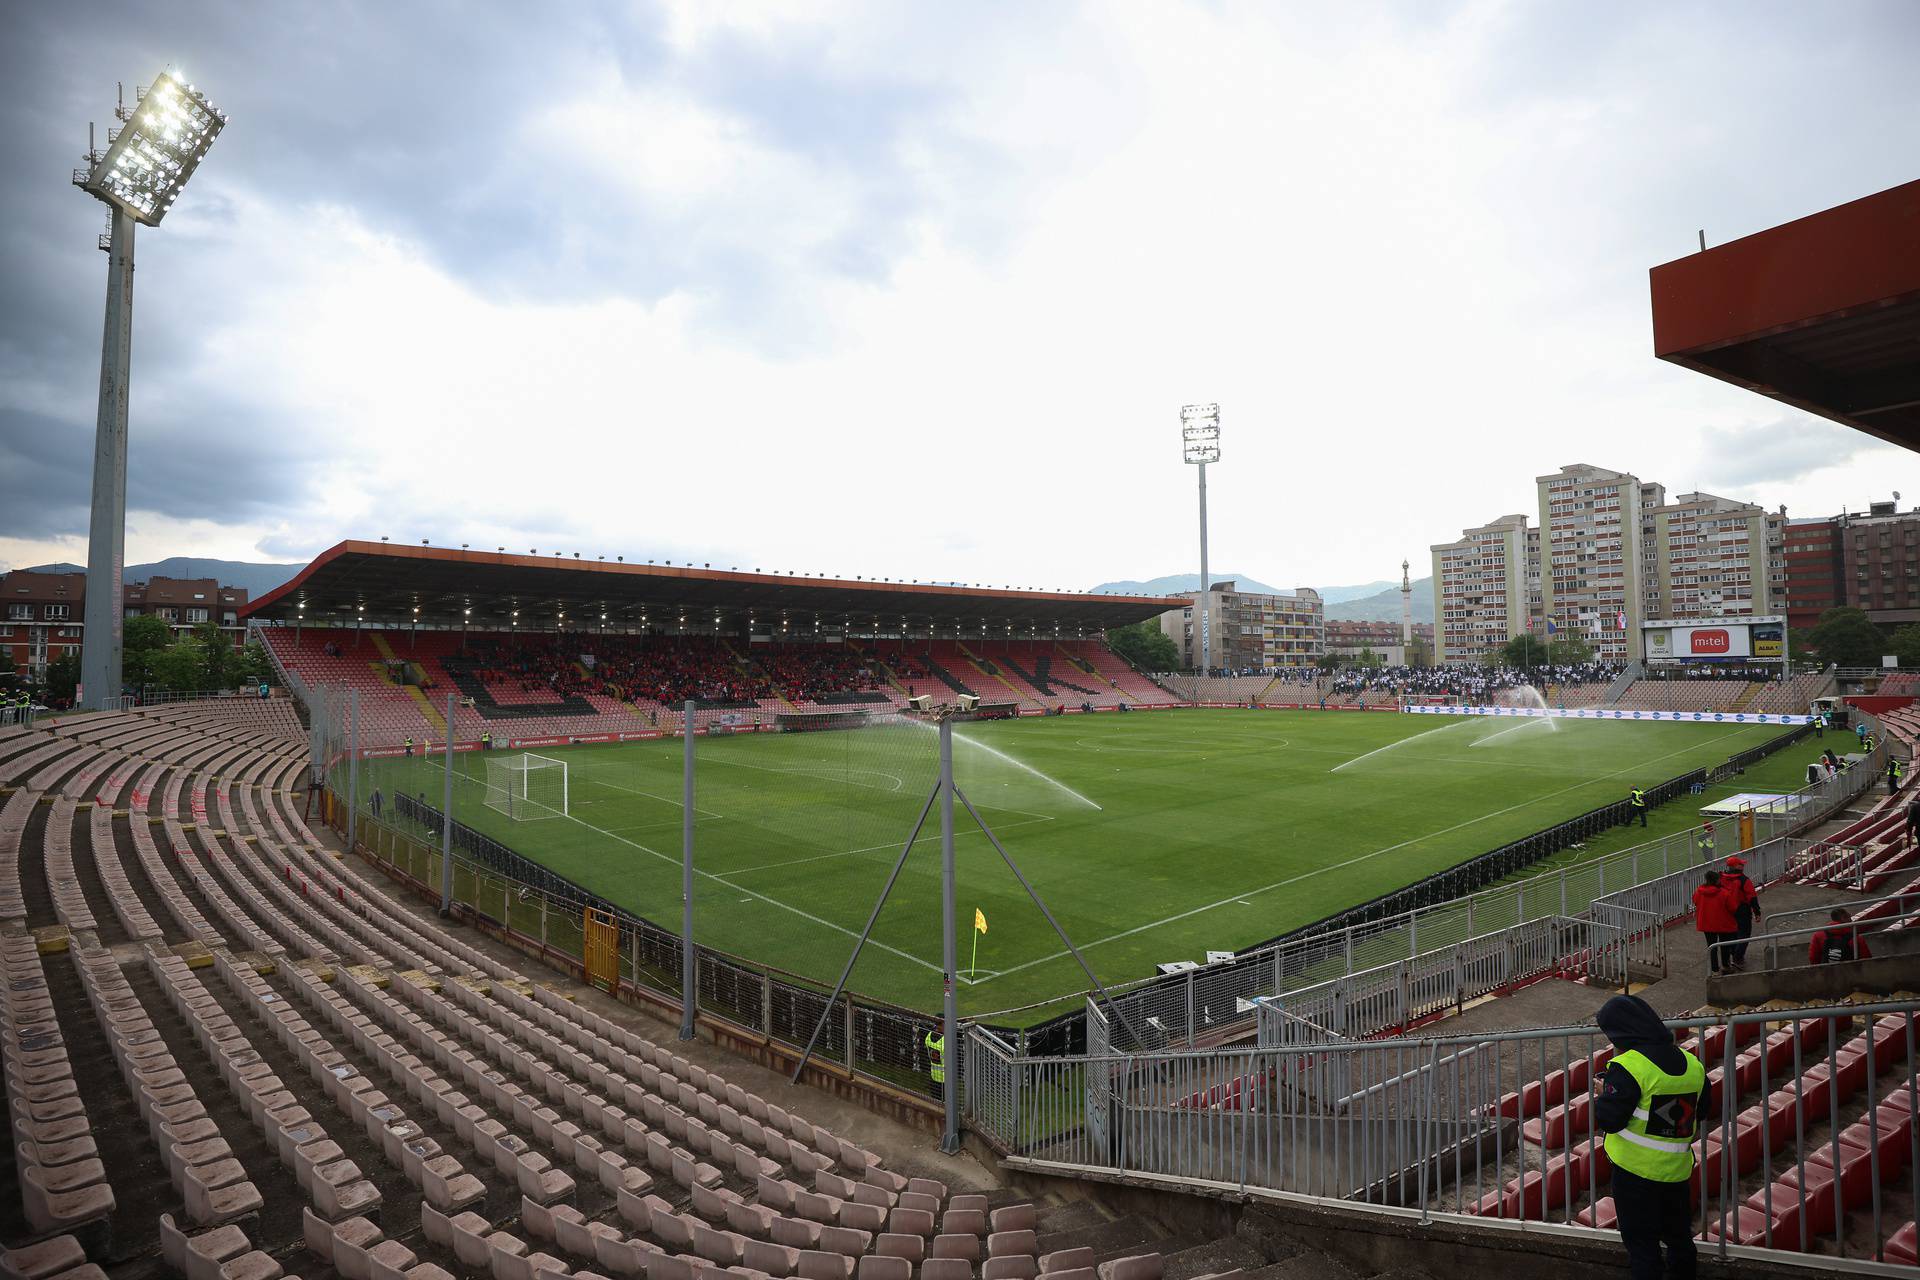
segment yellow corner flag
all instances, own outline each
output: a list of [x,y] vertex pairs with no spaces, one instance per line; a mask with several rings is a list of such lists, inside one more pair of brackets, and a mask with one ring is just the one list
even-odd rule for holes
[[974,927],[976,931],[983,934],[988,931],[988,927],[986,919],[982,910],[976,907],[974,922]]

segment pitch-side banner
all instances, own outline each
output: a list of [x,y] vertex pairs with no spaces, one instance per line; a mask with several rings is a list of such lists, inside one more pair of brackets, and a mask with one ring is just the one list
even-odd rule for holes
[[1401,708],[1405,713],[1462,716],[1484,716],[1746,724],[1804,725],[1813,722],[1810,715],[1801,714],[1694,711],[1682,712],[1627,710],[1599,708],[1539,708],[1492,706],[1436,705],[1407,705]]

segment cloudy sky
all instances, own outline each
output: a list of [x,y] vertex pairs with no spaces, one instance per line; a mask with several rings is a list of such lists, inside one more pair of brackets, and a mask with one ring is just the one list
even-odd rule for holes
[[10,0],[0,65],[10,126],[0,140],[0,566],[83,559],[105,262],[93,246],[104,211],[67,182],[93,119],[169,64],[204,88],[233,121],[162,228],[139,233],[128,556],[302,560],[343,537],[379,537],[876,576],[1073,587],[1194,567],[1193,475],[1176,451],[1180,404],[1220,401],[1225,460],[1209,474],[1214,562],[1285,585],[1387,578],[1465,525],[1533,505],[1532,476],[1581,460],[1817,515],[1920,486],[1913,456],[1652,359],[1646,270],[1691,250],[1913,179],[1920,141],[1920,5],[1902,2],[1334,6],[1297,4],[394,3],[109,5],[82,0]]

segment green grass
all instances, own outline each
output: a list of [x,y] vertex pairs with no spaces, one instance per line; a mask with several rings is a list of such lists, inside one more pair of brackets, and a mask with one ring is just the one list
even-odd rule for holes
[[[1650,783],[1721,761],[1780,732],[1774,727],[1580,721],[1540,722],[1350,714],[1211,710],[966,724],[958,729],[956,777],[1104,982],[1145,977],[1157,963],[1258,942],[1410,882]],[[723,951],[829,983],[837,977],[937,773],[936,734],[921,724],[846,732],[720,736],[698,740],[696,938]],[[485,757],[457,756],[456,816],[611,901],[671,927],[680,914],[681,742],[661,741],[543,751],[569,764],[570,817],[518,822],[485,806]],[[1076,965],[963,809],[956,812],[960,965],[969,966],[974,908],[984,910],[991,931],[979,938],[978,972],[959,993],[963,1014],[1015,1008],[1085,987]],[[938,1008],[940,985],[938,814],[934,811],[850,983],[857,992],[921,1009]],[[1545,865],[1590,858],[1693,823],[1700,802],[1688,797],[1655,811],[1648,831],[1617,829]],[[1791,790],[1817,746],[1810,739],[1712,792]],[[377,761],[362,789],[403,787],[440,803],[440,761]]]

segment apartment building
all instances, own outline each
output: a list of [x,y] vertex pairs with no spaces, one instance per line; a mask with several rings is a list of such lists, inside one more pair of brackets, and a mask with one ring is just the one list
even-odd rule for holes
[[[1353,621],[1327,621],[1326,626],[1326,653],[1352,660],[1370,652],[1382,665],[1393,666],[1406,665],[1409,661],[1400,622],[1357,620]],[[1429,623],[1413,623],[1414,647],[1432,653],[1436,626]]]
[[1826,611],[1845,604],[1844,531],[1843,517],[1786,520],[1783,532],[1784,572],[1784,611],[1791,629],[1812,628]]
[[1846,514],[1835,518],[1839,557],[1841,603],[1862,608],[1876,624],[1890,628],[1920,621],[1920,508],[1900,513],[1893,502],[1872,503],[1867,512]]
[[[1208,607],[1211,615],[1212,658],[1215,668],[1237,670],[1313,666],[1325,651],[1324,602],[1312,588],[1298,588],[1291,593],[1269,594],[1241,592],[1232,580],[1212,584]],[[1161,614],[1160,626],[1180,651],[1183,666],[1190,669],[1199,663],[1194,607]]]
[[1529,544],[1527,516],[1511,513],[1479,527],[1464,530],[1459,540],[1431,546],[1435,616],[1434,659],[1435,663],[1481,662],[1528,627],[1533,591],[1528,579]]
[[1571,464],[1554,474],[1536,477],[1541,528],[1542,612],[1561,632],[1583,636],[1602,660],[1620,661],[1640,658],[1639,625],[1647,613],[1643,589],[1643,498],[1647,493],[1638,477],[1585,464]]
[[[16,667],[39,678],[50,661],[69,653],[78,656],[84,639],[85,573],[17,571],[0,576],[0,648],[11,656]],[[245,633],[238,614],[249,598],[246,589],[221,585],[214,579],[185,580],[155,577],[147,581],[123,583],[123,615],[129,619],[148,614],[161,617],[178,636],[189,633],[198,623],[213,622],[230,637],[236,648],[243,646]]]
[[1677,495],[1673,500],[1645,511],[1647,534],[1643,548],[1645,617],[1668,619],[1778,614],[1785,590],[1784,513],[1702,492]]

